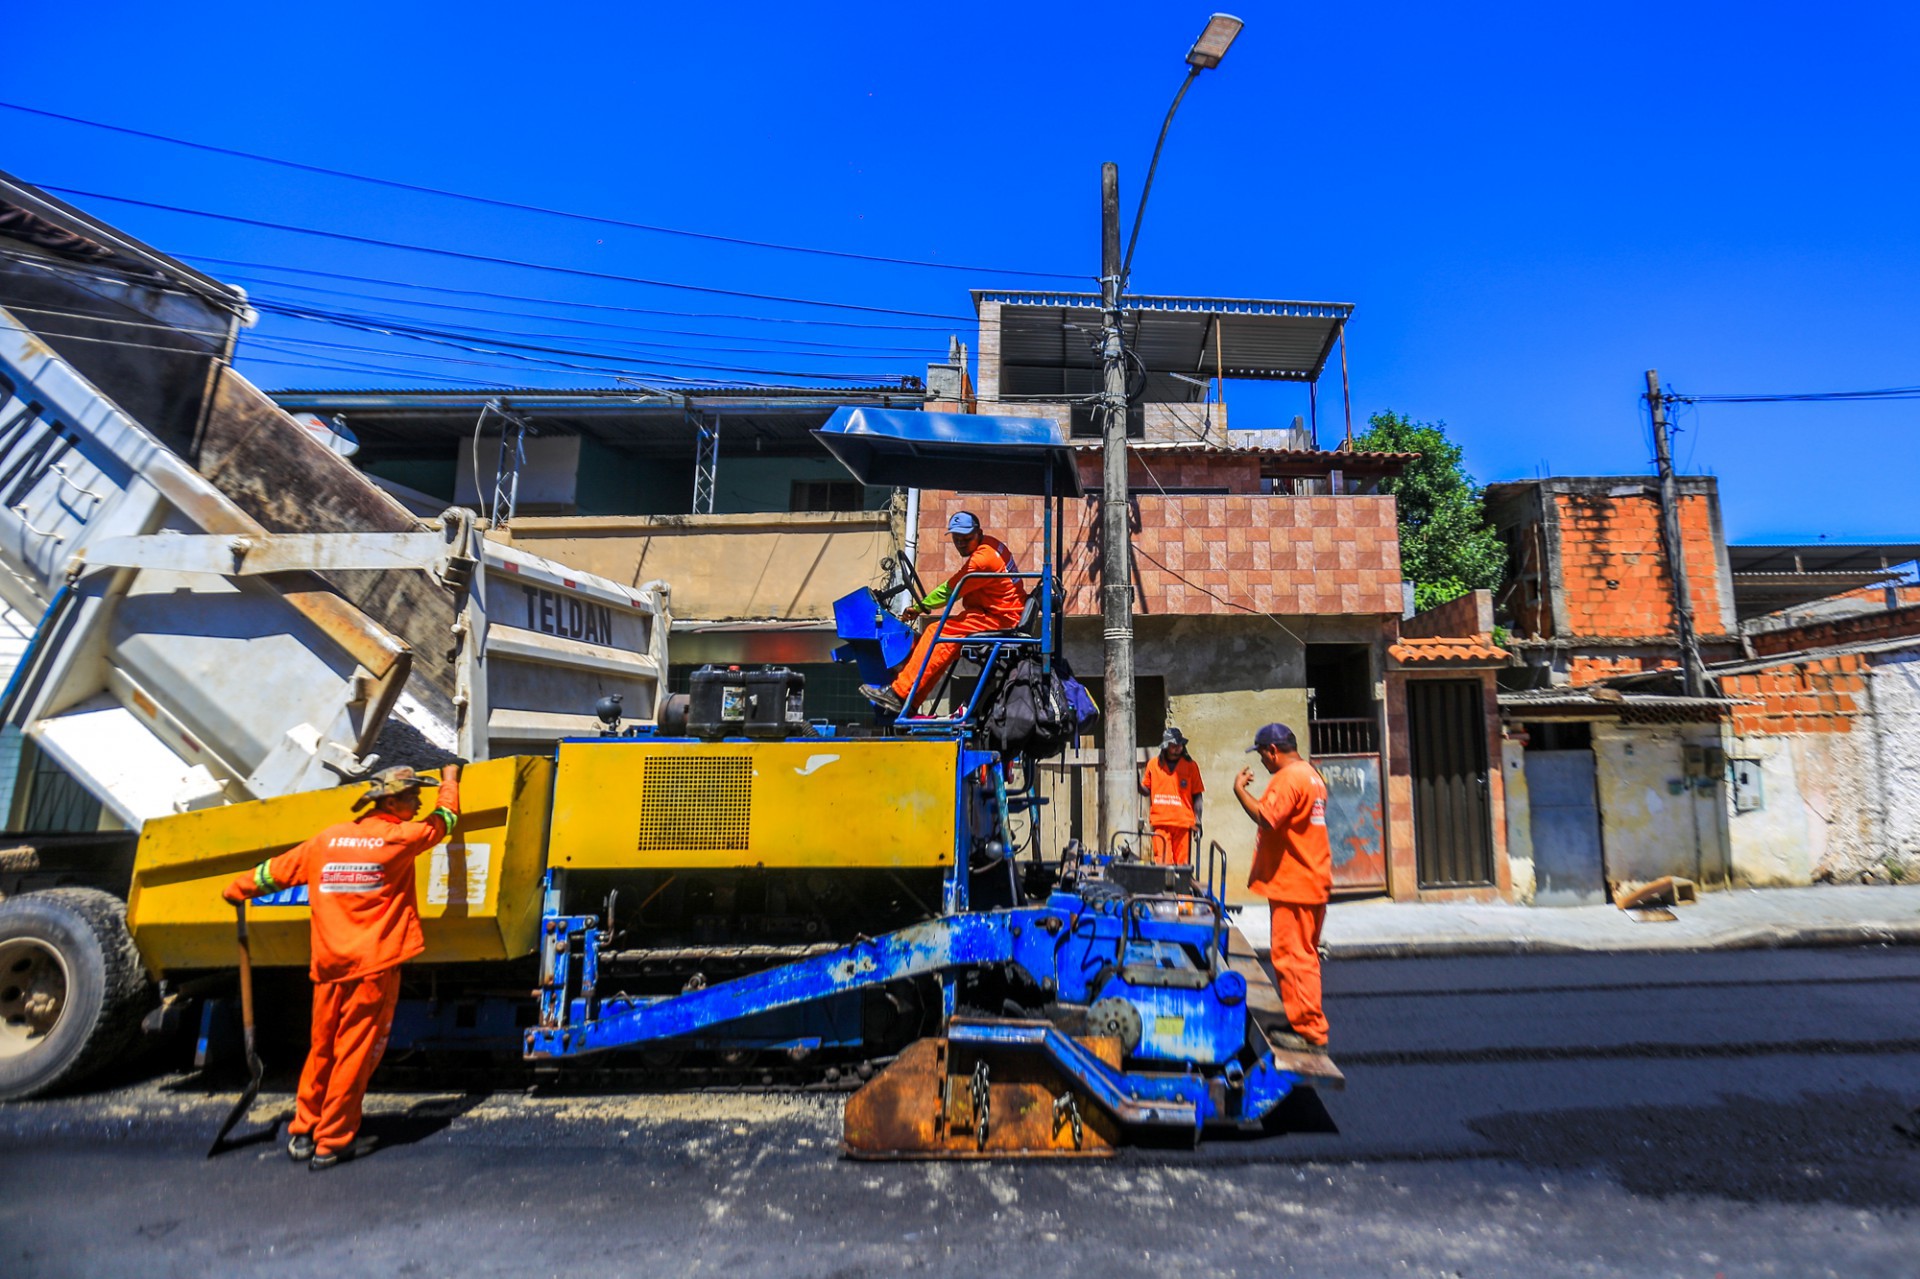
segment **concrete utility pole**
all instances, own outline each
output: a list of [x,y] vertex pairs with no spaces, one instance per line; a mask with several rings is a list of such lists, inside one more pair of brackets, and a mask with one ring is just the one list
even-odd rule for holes
[[1685,691],[1688,696],[1703,697],[1705,689],[1704,669],[1695,632],[1680,520],[1677,484],[1672,465],[1671,444],[1665,398],[1660,387],[1657,370],[1648,370],[1646,374],[1647,398],[1650,407],[1658,473],[1662,541],[1672,585],[1676,632],[1681,651]]
[[1179,104],[1201,71],[1217,67],[1244,24],[1236,16],[1215,12],[1185,57],[1189,69],[1167,112],[1149,164],[1124,257],[1121,252],[1117,166],[1109,162],[1102,166],[1102,433],[1103,475],[1101,567],[1105,692],[1101,770],[1100,847],[1109,848],[1114,835],[1138,829],[1138,783],[1135,732],[1135,687],[1132,619],[1131,543],[1127,439],[1128,408],[1126,355],[1122,329],[1122,301],[1160,155]]
[[1127,420],[1128,416],[1127,375],[1121,322],[1122,267],[1117,165],[1105,163],[1101,174],[1102,250],[1102,421],[1103,463],[1101,589],[1105,656],[1101,783],[1101,848],[1108,847],[1114,834],[1133,830],[1137,824],[1137,796],[1135,724],[1135,679],[1132,622],[1131,539],[1128,482]]

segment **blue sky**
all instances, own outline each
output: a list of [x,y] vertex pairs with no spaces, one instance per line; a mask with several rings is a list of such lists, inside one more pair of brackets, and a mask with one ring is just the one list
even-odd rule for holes
[[[1911,82],[1920,6],[1283,4],[1241,2],[1247,28],[1221,68],[1202,77],[1175,121],[1134,266],[1135,291],[1348,301],[1356,416],[1387,407],[1450,426],[1480,480],[1649,470],[1650,448],[1638,395],[1648,366],[1683,393],[1820,392],[1920,384],[1920,171],[1912,164],[1920,112]],[[364,174],[710,233],[913,259],[1093,277],[1097,266],[1098,164],[1118,161],[1129,212],[1184,52],[1208,11],[1166,4],[770,5],[234,4],[93,5],[84,31],[44,4],[13,14],[0,100]],[[32,181],[216,212],[593,271],[929,314],[885,315],[732,298],[424,256],[71,197],[168,251],[542,299],[524,304],[214,265],[265,300],[561,337],[517,340],[597,351],[637,377],[671,364],[853,375],[919,373],[969,311],[968,287],[1081,284],[872,264],[703,242],[488,208],[253,164],[0,110],[0,166]],[[1920,401],[1875,404],[1703,406],[1680,419],[1679,460],[1718,475],[1733,540],[1911,538],[1920,533],[1908,493],[1920,451]],[[608,378],[271,316],[242,350],[290,364],[245,364],[263,386],[609,383]],[[1236,426],[1280,425],[1305,406],[1300,387],[1230,387]],[[490,308],[465,313],[403,305],[403,297]],[[400,352],[447,354],[476,364],[431,363]],[[312,294],[297,282],[375,296]]]

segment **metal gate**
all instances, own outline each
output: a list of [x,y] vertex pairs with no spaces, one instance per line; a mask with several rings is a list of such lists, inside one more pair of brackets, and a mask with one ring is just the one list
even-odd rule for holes
[[1535,906],[1564,906],[1603,904],[1606,900],[1602,840],[1595,785],[1595,758],[1591,749],[1526,750],[1525,768],[1536,877]]
[[1482,684],[1473,680],[1409,680],[1407,686],[1418,876],[1422,888],[1479,887],[1494,883],[1490,820],[1486,711]]
[[1338,893],[1384,891],[1387,881],[1379,742],[1377,721],[1371,717],[1309,720],[1311,762],[1328,787],[1327,822],[1333,861],[1333,890]]

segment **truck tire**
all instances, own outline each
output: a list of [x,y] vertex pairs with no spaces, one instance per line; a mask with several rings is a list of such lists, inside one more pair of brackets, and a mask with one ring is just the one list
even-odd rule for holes
[[67,887],[37,891],[0,900],[0,1101],[25,1099],[79,1083],[119,1057],[137,1035],[141,1018],[152,1001],[152,987],[126,925],[124,901],[96,889]]

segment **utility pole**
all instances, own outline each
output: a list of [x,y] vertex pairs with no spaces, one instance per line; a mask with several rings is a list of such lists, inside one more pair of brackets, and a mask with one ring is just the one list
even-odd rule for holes
[[1103,459],[1101,589],[1104,638],[1104,716],[1102,742],[1100,848],[1108,849],[1115,834],[1135,830],[1137,813],[1135,702],[1127,434],[1127,374],[1121,325],[1122,266],[1117,165],[1108,163],[1102,165],[1102,396],[1102,455]]
[[1705,695],[1704,669],[1694,628],[1692,604],[1683,550],[1677,484],[1672,465],[1670,432],[1666,411],[1666,400],[1660,387],[1657,370],[1646,371],[1647,399],[1650,408],[1658,474],[1662,541],[1672,586],[1676,633],[1680,645],[1685,689],[1688,696],[1697,697]]

